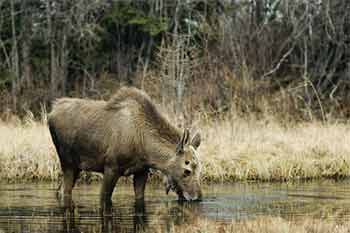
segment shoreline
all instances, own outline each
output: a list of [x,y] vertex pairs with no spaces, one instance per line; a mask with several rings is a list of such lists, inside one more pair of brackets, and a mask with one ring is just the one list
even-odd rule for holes
[[[339,182],[350,181],[350,176],[345,177],[337,178],[322,177],[318,178],[291,179],[287,180],[236,180],[212,181],[207,182],[205,181],[200,183],[205,186],[216,185],[225,185],[248,184],[299,184],[319,182]],[[17,178],[9,179],[0,179],[0,185],[3,184],[52,184],[59,183],[61,178],[60,177],[56,179],[25,178],[21,179]],[[101,184],[103,178],[103,174],[90,174],[82,173],[83,177],[79,177],[76,184],[91,185]],[[157,175],[157,178],[150,177],[147,184],[156,185],[162,185],[163,181],[162,177]],[[117,184],[128,185],[132,185],[132,175],[126,177],[121,177]]]

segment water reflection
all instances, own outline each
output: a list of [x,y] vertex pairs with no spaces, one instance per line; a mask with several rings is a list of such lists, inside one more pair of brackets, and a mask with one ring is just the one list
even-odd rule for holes
[[217,186],[211,186],[204,189],[205,196],[202,202],[189,203],[185,202],[181,203],[177,202],[175,195],[166,197],[161,188],[149,186],[146,192],[146,202],[134,203],[134,195],[131,186],[117,186],[118,190],[113,197],[113,206],[102,211],[99,205],[99,185],[79,185],[73,194],[73,198],[75,202],[75,208],[64,208],[60,205],[55,196],[55,185],[49,184],[28,185],[4,184],[0,185],[0,232],[95,232],[152,232],[156,231],[163,232],[169,232],[173,225],[178,225],[186,223],[190,224],[194,223],[199,219],[207,219],[221,222],[225,221],[229,222],[233,219],[242,219],[265,215],[296,219],[307,217],[326,219],[336,218],[339,222],[349,221],[350,217],[350,181],[336,182],[323,182],[284,184],[241,184]]
[[[199,218],[200,207],[199,203],[185,203],[173,202],[165,203],[155,210],[154,215],[150,214],[144,202],[137,202],[139,203],[134,203],[133,208],[124,208],[112,207],[103,211],[97,210],[94,212],[87,213],[86,211],[75,208],[61,208],[60,211],[55,211],[55,214],[51,215],[47,228],[47,232],[81,233],[86,232],[99,232],[103,233],[122,232],[128,233],[129,232],[135,233],[160,231],[161,232],[166,232],[170,231],[171,227],[175,225],[194,222],[195,218]],[[17,225],[34,225],[29,228],[24,230],[34,231],[38,230],[34,223],[27,222],[25,220],[17,223]],[[45,230],[45,226],[42,222],[38,222],[39,225],[43,225],[40,230]],[[37,215],[37,220],[40,220],[39,215]]]
[[100,215],[101,232],[107,232],[105,233],[116,232],[145,232],[147,229],[147,214],[145,211],[145,202],[135,202],[134,205],[134,212],[130,215],[134,217],[133,218],[132,223],[128,221],[124,222],[120,221],[122,219],[123,213],[121,209],[111,207],[104,210]]

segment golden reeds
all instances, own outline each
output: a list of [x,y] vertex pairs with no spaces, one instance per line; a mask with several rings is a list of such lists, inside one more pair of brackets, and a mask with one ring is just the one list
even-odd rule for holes
[[282,125],[278,123],[264,120],[249,120],[237,118],[233,120],[222,120],[215,123],[206,124],[202,130],[205,135],[205,139],[200,149],[204,164],[204,172],[203,179],[209,181],[255,180],[272,181],[280,181],[302,179],[335,178],[350,177],[350,127],[344,124],[322,124],[317,122],[311,123],[305,123],[297,125]]
[[[277,123],[277,121],[244,119],[236,117],[214,121],[207,121],[200,126],[203,139],[200,149],[203,165],[203,182],[222,182],[242,180],[279,181],[302,179],[335,178],[350,177],[350,126],[343,124],[316,122],[290,125]],[[20,123],[8,123],[0,122],[0,180],[19,181],[36,179],[41,180],[56,180],[60,173],[60,165],[45,122],[45,116],[41,122],[35,121],[30,116]]]

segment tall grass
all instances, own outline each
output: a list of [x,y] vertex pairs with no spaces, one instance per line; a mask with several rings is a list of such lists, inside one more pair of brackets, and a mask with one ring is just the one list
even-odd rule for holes
[[0,179],[12,182],[12,181],[29,180],[56,180],[58,177],[60,169],[58,158],[47,127],[44,117],[42,121],[36,122],[30,113],[22,122],[18,121],[13,121],[9,123],[0,122]]
[[277,121],[263,120],[250,120],[239,118],[236,119],[224,120],[209,123],[203,126],[203,131],[205,138],[204,143],[200,149],[204,163],[204,180],[211,181],[249,180],[280,181],[300,179],[335,178],[350,177],[350,127],[344,124],[330,123],[323,124],[318,122],[297,124],[290,125],[277,123]]
[[[233,117],[214,121],[202,120],[200,126],[203,139],[199,150],[203,162],[202,177],[204,183],[244,180],[279,181],[303,179],[336,178],[350,177],[350,126],[344,124],[330,123],[322,124],[318,122],[298,124],[278,123],[276,121],[267,119],[259,120]],[[0,179],[10,181],[39,180],[56,180],[60,173],[60,166],[44,117],[42,121],[36,121],[29,115],[24,121],[11,123],[0,122]]]

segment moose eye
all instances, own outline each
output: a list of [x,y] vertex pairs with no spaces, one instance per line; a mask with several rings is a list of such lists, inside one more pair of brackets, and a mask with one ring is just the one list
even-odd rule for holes
[[185,169],[184,171],[184,175],[182,176],[186,177],[191,175],[191,170]]
[[187,165],[189,165],[190,161],[186,160],[185,163]]

